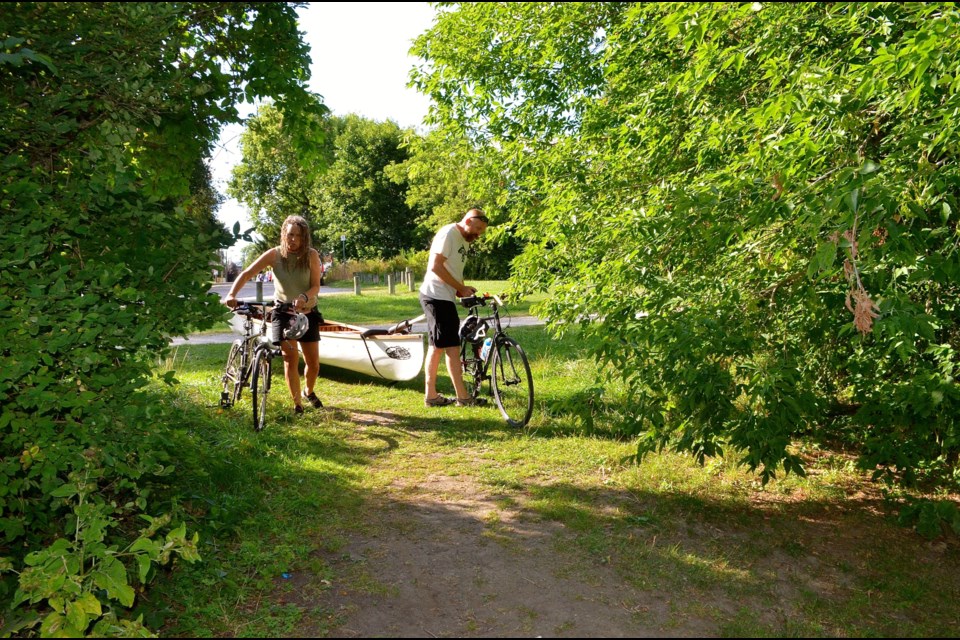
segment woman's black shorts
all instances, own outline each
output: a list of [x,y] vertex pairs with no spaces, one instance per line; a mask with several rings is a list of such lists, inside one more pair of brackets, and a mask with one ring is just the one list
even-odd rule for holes
[[[321,313],[315,308],[306,314],[308,321],[308,331],[297,341],[304,343],[319,342],[320,338],[320,332],[319,328],[323,323],[323,318]],[[274,336],[274,341],[277,342],[276,337],[282,335],[282,330],[293,315],[288,313],[273,313],[272,330],[271,336]]]

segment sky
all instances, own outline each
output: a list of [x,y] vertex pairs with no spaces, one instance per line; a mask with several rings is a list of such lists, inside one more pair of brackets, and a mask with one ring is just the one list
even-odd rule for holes
[[[420,61],[408,53],[414,39],[432,26],[435,11],[425,2],[356,2],[352,3],[312,2],[299,10],[300,28],[310,49],[311,65],[310,90],[321,95],[326,106],[337,116],[354,113],[376,121],[392,120],[402,127],[420,128],[429,106],[429,100],[407,85],[410,70]],[[217,148],[210,158],[215,188],[225,195],[232,167],[240,161],[239,137],[244,125],[231,125],[224,128]],[[246,208],[233,198],[221,204],[218,218],[231,229],[238,220],[243,230],[250,227]],[[239,261],[242,243],[228,250],[232,260]],[[246,104],[240,106],[241,116],[255,114],[255,107]]]

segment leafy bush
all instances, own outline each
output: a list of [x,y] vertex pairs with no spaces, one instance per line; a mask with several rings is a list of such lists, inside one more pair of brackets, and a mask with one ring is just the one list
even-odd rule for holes
[[413,49],[428,62],[414,73],[414,84],[435,99],[437,124],[453,136],[483,142],[500,156],[499,183],[511,198],[512,224],[525,246],[512,274],[519,289],[552,291],[540,314],[560,323],[581,323],[602,343],[596,353],[630,388],[629,408],[640,454],[665,447],[693,451],[700,459],[730,449],[766,480],[779,472],[802,472],[801,460],[787,448],[795,438],[842,425],[842,436],[860,450],[862,467],[892,481],[912,483],[921,469],[943,468],[949,478],[960,459],[960,328],[958,242],[958,136],[960,13],[948,4],[909,3],[463,3],[444,13]]
[[901,525],[914,527],[918,533],[929,539],[934,539],[944,534],[945,531],[951,531],[955,536],[960,536],[960,510],[955,503],[948,500],[938,500],[921,499],[912,500],[901,509],[898,519]]
[[[176,513],[158,514],[151,494],[173,463],[163,441],[164,419],[141,393],[156,353],[168,349],[169,336],[211,325],[220,313],[216,298],[206,294],[217,252],[235,239],[213,217],[218,200],[203,162],[222,123],[238,117],[232,105],[242,96],[283,94],[287,109],[314,103],[300,85],[307,62],[292,7],[283,4],[149,3],[17,3],[0,13],[0,109],[6,116],[0,136],[0,201],[6,229],[0,240],[0,419],[0,599],[12,602],[21,616],[16,631],[58,635],[150,633],[138,623],[120,619],[135,597],[127,573],[148,582],[154,564],[168,562],[174,553],[187,560],[196,559],[195,541],[173,519]],[[138,518],[150,524],[137,531]]]

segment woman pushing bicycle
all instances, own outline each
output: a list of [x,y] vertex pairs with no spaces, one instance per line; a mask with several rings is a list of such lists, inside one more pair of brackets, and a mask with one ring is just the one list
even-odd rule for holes
[[[224,304],[233,310],[237,305],[236,294],[252,277],[268,267],[273,268],[275,291],[275,302],[292,303],[294,312],[305,314],[310,325],[304,335],[297,340],[281,340],[280,347],[283,355],[285,379],[295,405],[295,415],[303,414],[302,401],[306,400],[313,408],[322,408],[322,403],[314,391],[319,371],[319,326],[324,321],[316,307],[322,272],[319,254],[311,245],[309,226],[306,220],[299,216],[288,216],[281,226],[280,245],[266,251],[248,267],[240,273],[224,300]],[[292,316],[274,312],[273,323],[273,335],[282,336],[283,326]],[[305,391],[300,390],[298,341],[305,359]]]

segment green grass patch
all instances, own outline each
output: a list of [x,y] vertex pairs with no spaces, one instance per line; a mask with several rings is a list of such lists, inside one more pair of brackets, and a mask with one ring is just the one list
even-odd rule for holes
[[[515,518],[550,534],[556,549],[556,575],[590,581],[598,568],[612,569],[626,590],[665,600],[667,613],[643,613],[643,622],[668,634],[696,617],[718,636],[953,636],[960,623],[955,603],[960,593],[960,552],[952,542],[931,543],[895,523],[889,502],[843,456],[798,442],[813,464],[806,478],[791,476],[766,485],[728,459],[715,459],[700,467],[689,456],[663,453],[649,456],[638,466],[627,460],[637,449],[607,418],[623,400],[617,387],[599,388],[589,346],[573,331],[556,341],[541,326],[510,329],[531,358],[537,398],[533,421],[523,430],[508,427],[493,408],[436,410],[423,407],[423,378],[394,385],[336,369],[322,369],[317,391],[329,409],[294,420],[280,371],[275,374],[266,431],[252,432],[248,393],[231,411],[218,410],[219,376],[229,345],[197,345],[177,348],[159,369],[176,371],[179,385],[152,389],[171,432],[171,446],[178,454],[170,498],[201,538],[202,563],[174,566],[141,606],[147,622],[169,636],[290,636],[329,633],[343,621],[327,606],[333,589],[390,596],[369,564],[344,561],[350,542],[383,534],[370,513],[386,504],[442,504],[461,497],[464,485],[489,498],[494,510],[483,517],[483,541],[518,550]],[[420,314],[416,295],[369,291],[325,300],[330,318],[370,325],[385,324]],[[452,387],[441,366],[440,390],[450,394]],[[435,478],[451,480],[432,489]]]

